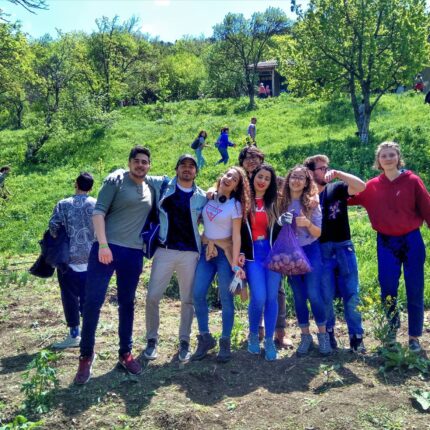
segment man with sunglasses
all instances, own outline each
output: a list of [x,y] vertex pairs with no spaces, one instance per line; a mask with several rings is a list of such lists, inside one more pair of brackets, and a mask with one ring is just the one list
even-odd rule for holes
[[329,168],[329,158],[325,155],[318,154],[308,158],[304,161],[304,165],[309,168],[318,187],[322,214],[322,232],[320,238],[321,253],[323,262],[322,285],[323,297],[326,305],[327,323],[327,332],[329,333],[332,349],[337,349],[337,343],[334,331],[335,319],[333,301],[338,290],[343,300],[345,317],[349,333],[351,351],[364,353],[365,349],[363,341],[363,329],[361,315],[357,308],[359,301],[359,286],[357,262],[354,248],[351,238],[347,207],[348,198],[364,190],[366,185],[362,180],[351,174]]
[[141,232],[152,206],[153,192],[145,181],[146,175],[150,169],[151,155],[149,149],[136,145],[129,154],[128,171],[120,169],[110,174],[101,187],[93,213],[93,221],[96,239],[90,252],[86,286],[86,298],[83,313],[83,323],[81,336],[79,366],[74,380],[76,384],[85,384],[90,379],[94,357],[95,335],[101,310],[111,277],[116,273],[119,322],[119,364],[131,374],[139,374],[142,370],[141,364],[133,358],[131,351],[133,343],[132,334],[133,329],[135,293],[143,266],[143,244]]

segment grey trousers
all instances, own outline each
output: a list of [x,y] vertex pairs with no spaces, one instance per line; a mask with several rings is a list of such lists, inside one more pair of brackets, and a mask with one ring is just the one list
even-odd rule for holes
[[146,301],[146,339],[158,339],[158,331],[160,319],[159,314],[159,303],[169,284],[174,272],[176,272],[178,281],[181,304],[181,314],[179,330],[179,340],[190,341],[190,337],[192,322],[194,314],[193,301],[193,293],[192,289],[195,271],[199,256],[199,252],[185,251],[180,251],[162,248],[158,248],[155,253],[153,259]]

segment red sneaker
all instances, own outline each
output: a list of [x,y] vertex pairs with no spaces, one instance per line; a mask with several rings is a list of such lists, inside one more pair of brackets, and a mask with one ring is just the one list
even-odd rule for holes
[[95,358],[95,354],[93,352],[92,356],[80,356],[79,359],[79,366],[78,370],[74,379],[74,383],[80,385],[82,385],[88,382],[91,377],[92,370],[92,366],[94,362]]
[[142,371],[142,367],[140,363],[135,359],[133,357],[131,353],[131,351],[120,356],[118,361],[120,365],[122,365],[130,374],[137,375],[141,373]]

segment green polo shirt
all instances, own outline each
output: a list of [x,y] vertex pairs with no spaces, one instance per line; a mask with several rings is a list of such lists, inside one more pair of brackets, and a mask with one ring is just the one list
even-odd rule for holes
[[128,172],[121,170],[110,174],[107,180],[105,180],[99,192],[96,205],[93,214],[100,214],[105,216],[106,231],[106,235],[108,243],[135,249],[142,249],[143,243],[142,239],[140,235],[147,217],[151,210],[153,200],[151,190],[145,182],[139,185],[134,182],[130,177]]

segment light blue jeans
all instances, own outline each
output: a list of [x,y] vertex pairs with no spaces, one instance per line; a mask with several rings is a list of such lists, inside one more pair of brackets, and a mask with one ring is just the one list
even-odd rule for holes
[[198,169],[204,168],[203,167],[206,163],[206,162],[202,154],[202,152],[203,148],[199,148],[195,150],[195,151],[197,162]]
[[268,240],[259,240],[253,242],[254,252],[254,261],[247,260],[245,266],[245,270],[250,289],[250,301],[248,310],[250,330],[251,334],[258,334],[259,323],[264,309],[265,337],[272,340],[275,329],[278,311],[278,293],[281,275],[264,267],[263,263],[270,251],[270,244]]
[[322,268],[320,248],[320,243],[316,240],[310,244],[302,247],[311,265],[312,271],[303,275],[296,275],[288,277],[293,293],[295,308],[299,327],[303,328],[309,326],[309,312],[307,302],[309,300],[317,327],[326,326],[326,319],[325,306],[322,298],[320,281]]
[[337,287],[343,300],[344,306],[344,314],[348,329],[350,335],[362,335],[364,331],[362,325],[361,313],[356,309],[360,302],[359,293],[359,286],[357,260],[352,242],[349,240],[342,242],[326,242],[320,244],[323,267],[321,280],[322,288],[322,293],[325,304],[327,319],[327,329],[332,329],[335,325],[335,316],[333,304]]
[[229,287],[233,279],[234,274],[222,248],[217,247],[218,255],[210,260],[206,262],[205,252],[206,254],[206,244],[202,248],[199,260],[196,269],[193,287],[193,292],[194,306],[200,334],[210,332],[209,327],[209,311],[207,301],[207,294],[216,273],[218,274],[218,285],[222,308],[222,337],[230,338],[234,321],[234,296],[229,292]]

